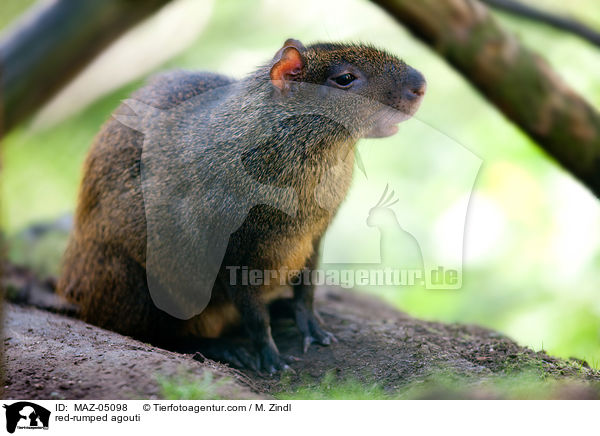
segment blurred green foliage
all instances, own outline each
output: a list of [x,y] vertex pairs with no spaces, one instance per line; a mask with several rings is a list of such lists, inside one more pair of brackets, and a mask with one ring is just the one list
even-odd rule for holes
[[365,400],[466,399],[522,399],[533,400],[559,398],[566,394],[577,395],[579,399],[588,396],[596,398],[598,394],[598,386],[591,387],[580,382],[564,380],[560,381],[555,379],[546,380],[534,371],[525,372],[508,376],[493,376],[477,382],[462,375],[449,371],[438,371],[427,376],[423,379],[416,380],[408,383],[394,392],[389,392],[377,383],[365,384],[355,380],[338,380],[331,374],[325,375],[319,383],[309,383],[296,388],[285,388],[275,395],[276,399],[285,400]]
[[166,377],[160,376],[156,378],[161,390],[161,398],[169,400],[208,400],[229,399],[222,397],[219,393],[225,386],[234,384],[229,379],[223,378],[215,379],[214,375],[210,371],[206,371],[199,377],[194,377],[190,374],[182,373],[177,376],[171,377]]
[[33,4],[34,4],[35,0],[7,0],[9,1],[4,1],[0,7],[0,32],[4,29],[18,17]]
[[[600,387],[597,383],[588,384],[567,378],[546,378],[543,371],[532,368],[526,371],[490,376],[484,379],[462,375],[450,370],[437,370],[417,380],[410,381],[392,391],[384,389],[381,385],[375,382],[371,383],[354,379],[341,379],[332,372],[328,372],[318,381],[307,379],[300,384],[293,387],[284,373],[273,397],[279,400],[383,400],[406,399],[548,399],[556,398],[567,399],[598,398]],[[159,377],[158,381],[161,389],[160,397],[169,400],[207,400],[226,399],[219,392],[233,391],[236,387],[226,379],[215,380],[211,373],[206,373],[201,377],[193,377],[191,373],[169,378]]]
[[[366,1],[331,2],[316,0],[294,2],[270,0],[241,2],[231,0],[215,2],[211,21],[194,44],[163,67],[213,70],[239,77],[270,58],[286,38],[295,37],[306,43],[318,40],[366,41],[393,52],[423,72],[428,80],[428,93],[417,119],[465,146],[484,161],[473,194],[493,206],[489,215],[474,210],[469,214],[463,288],[456,291],[429,291],[421,289],[376,290],[382,297],[415,316],[451,322],[476,323],[503,331],[523,344],[564,357],[577,356],[600,368],[600,225],[599,202],[550,160],[537,147],[427,47],[414,39],[390,18]],[[141,83],[142,79],[108,95],[55,126],[36,130],[26,125],[10,133],[3,143],[2,193],[4,230],[15,240],[20,231],[35,222],[53,219],[74,208],[82,160],[98,128],[120,101]],[[600,51],[587,43],[550,28],[498,13],[499,19],[527,45],[541,53],[567,82],[597,108],[600,104]],[[436,180],[435,164],[446,156],[418,154],[424,140],[410,120],[395,138],[365,141],[359,147],[371,164],[368,175],[376,173],[402,193],[402,187],[426,181],[440,185],[439,195],[420,202],[416,217],[428,215],[427,205],[445,201],[445,180]],[[569,3],[550,0],[536,0],[536,4],[578,16],[600,29],[600,7],[596,0],[581,0]],[[0,6],[1,27],[26,4],[20,0],[4,0]],[[344,216],[355,213],[352,200],[339,213],[333,231],[353,232],[343,228]],[[490,231],[488,217],[496,221],[495,235],[486,246],[479,243]],[[14,242],[11,254],[16,261],[30,259]],[[354,189],[359,191],[364,176],[357,171]],[[470,234],[470,226],[479,230]]]

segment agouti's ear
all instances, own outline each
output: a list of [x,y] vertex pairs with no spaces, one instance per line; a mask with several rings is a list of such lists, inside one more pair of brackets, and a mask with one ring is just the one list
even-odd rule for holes
[[304,45],[298,40],[292,38],[288,38],[284,43],[282,47],[283,48],[290,46],[296,47],[299,51],[302,51],[306,49]]
[[304,67],[304,61],[299,50],[303,50],[304,46],[299,41],[291,39],[287,39],[282,48],[278,51],[273,59],[274,63],[270,71],[270,78],[273,85],[282,92],[289,90],[289,85],[288,81],[294,80],[300,76]]

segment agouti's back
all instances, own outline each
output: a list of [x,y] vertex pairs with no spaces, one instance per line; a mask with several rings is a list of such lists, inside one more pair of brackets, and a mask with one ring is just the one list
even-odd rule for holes
[[[146,283],[146,220],[141,184],[140,164],[144,140],[143,133],[133,130],[111,117],[105,124],[95,139],[84,164],[82,181],[75,216],[75,227],[63,259],[63,269],[57,289],[70,300],[78,304],[82,318],[89,322],[124,334],[151,340],[161,336],[163,332],[162,320],[168,324],[179,323],[156,308],[150,298]],[[187,100],[214,88],[231,84],[234,80],[223,75],[182,71],[177,71],[158,76],[131,96],[144,103],[163,110],[168,110]],[[123,105],[116,112],[127,111],[127,107]]]

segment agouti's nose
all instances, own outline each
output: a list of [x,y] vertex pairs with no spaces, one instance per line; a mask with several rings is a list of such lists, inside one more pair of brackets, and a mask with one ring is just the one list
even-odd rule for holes
[[406,79],[404,88],[403,93],[405,98],[409,100],[413,100],[421,98],[425,94],[426,88],[426,81],[422,74],[418,71],[416,69],[410,68]]

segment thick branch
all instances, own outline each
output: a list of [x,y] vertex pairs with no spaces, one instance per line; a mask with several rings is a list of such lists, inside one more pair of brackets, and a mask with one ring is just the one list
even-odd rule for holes
[[543,23],[564,31],[575,34],[600,48],[600,32],[597,31],[574,19],[566,17],[559,16],[513,0],[479,0],[492,7],[503,10],[512,14]]
[[416,35],[432,47],[471,82],[475,87],[562,165],[592,190],[596,195],[600,197],[600,117],[597,111],[560,79],[547,63],[539,56],[521,45],[514,36],[505,32],[493,18],[485,6],[474,0],[374,0]]
[[170,0],[104,0],[100,1],[64,0],[58,0],[35,7],[0,43],[0,81],[4,115],[2,131],[6,132],[31,115],[63,86],[68,82],[107,45],[129,28],[164,5]]

